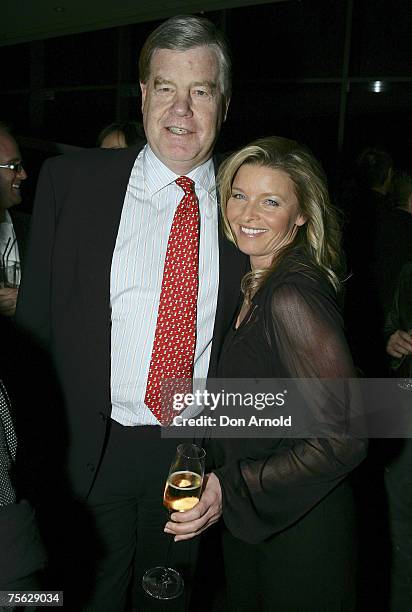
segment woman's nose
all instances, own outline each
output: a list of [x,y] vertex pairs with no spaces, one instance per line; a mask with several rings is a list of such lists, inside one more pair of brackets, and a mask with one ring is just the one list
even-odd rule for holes
[[258,216],[258,210],[256,205],[252,202],[248,202],[245,207],[243,211],[242,217],[245,221],[249,222],[256,219]]

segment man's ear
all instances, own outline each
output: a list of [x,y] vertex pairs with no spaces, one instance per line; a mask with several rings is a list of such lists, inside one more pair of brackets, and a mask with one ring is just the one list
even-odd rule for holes
[[143,114],[143,110],[146,96],[147,88],[147,84],[144,83],[140,81],[140,86],[142,99],[142,103],[141,108]]

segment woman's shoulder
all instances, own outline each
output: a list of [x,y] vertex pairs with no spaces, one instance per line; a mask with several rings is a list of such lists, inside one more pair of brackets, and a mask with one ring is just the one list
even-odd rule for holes
[[266,283],[265,292],[270,295],[288,287],[292,290],[295,287],[300,289],[304,287],[329,294],[333,294],[334,290],[324,271],[315,262],[305,248],[296,248],[285,254],[278,266],[268,278]]
[[264,316],[270,321],[279,323],[283,322],[289,324],[292,319],[296,322],[323,319],[332,320],[341,326],[342,319],[335,289],[324,272],[304,249],[297,249],[286,254],[262,288],[262,293],[259,300]]

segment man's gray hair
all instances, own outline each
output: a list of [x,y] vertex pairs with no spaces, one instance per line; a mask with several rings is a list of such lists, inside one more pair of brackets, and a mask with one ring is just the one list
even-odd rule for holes
[[141,83],[146,83],[149,79],[152,56],[157,49],[166,49],[180,51],[185,51],[202,46],[207,46],[214,50],[219,64],[219,86],[226,101],[230,101],[231,91],[231,58],[227,42],[223,33],[208,19],[189,15],[179,15],[171,18],[164,22],[149,35],[141,51],[139,61],[139,75]]

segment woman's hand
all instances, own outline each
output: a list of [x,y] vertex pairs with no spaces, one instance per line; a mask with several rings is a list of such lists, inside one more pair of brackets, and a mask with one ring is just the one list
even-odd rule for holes
[[210,473],[205,476],[206,484],[202,494],[200,500],[193,509],[183,512],[176,512],[171,515],[171,520],[167,522],[164,531],[170,534],[175,534],[174,541],[188,540],[198,535],[203,531],[218,521],[222,513],[222,493],[219,480],[214,473]]
[[398,330],[392,334],[389,339],[386,348],[387,353],[393,357],[401,358],[405,355],[412,354],[412,334],[402,330]]

